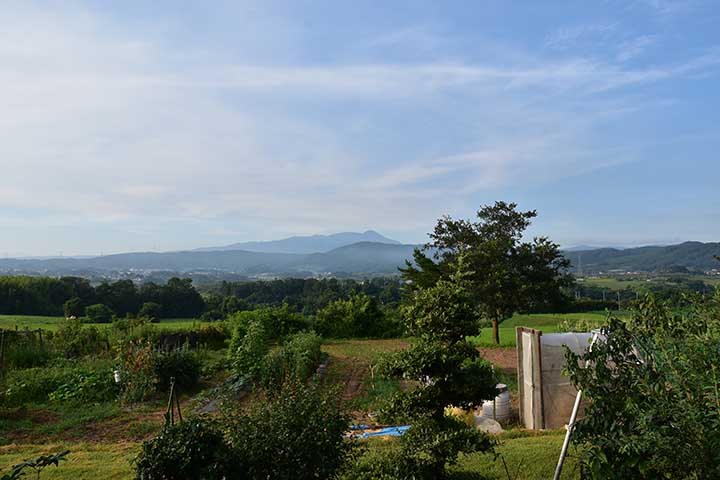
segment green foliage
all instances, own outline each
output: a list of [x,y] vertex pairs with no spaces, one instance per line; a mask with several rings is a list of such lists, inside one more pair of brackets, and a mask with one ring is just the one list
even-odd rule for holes
[[85,315],[91,323],[107,323],[112,322],[113,312],[110,308],[103,304],[95,304],[89,306],[85,308]]
[[294,333],[304,330],[308,327],[308,322],[302,314],[295,312],[288,304],[284,304],[280,307],[272,307],[262,308],[255,310],[237,312],[228,319],[234,331],[240,331],[247,330],[251,324],[260,324],[262,327],[268,340],[271,341],[279,340],[288,335]]
[[48,398],[51,402],[62,402],[73,403],[81,405],[115,400],[119,392],[119,387],[115,382],[112,370],[97,370],[99,371],[85,372],[79,371],[67,382],[57,387],[53,392],[49,393]]
[[665,305],[648,296],[630,321],[624,322],[611,318],[607,327],[603,329],[604,341],[596,343],[590,351],[580,356],[567,351],[567,364],[572,380],[591,401],[582,420],[578,423],[573,435],[573,442],[585,446],[581,460],[584,477],[610,479],[632,478],[643,479],[666,478],[699,479],[720,477],[720,376],[717,364],[720,352],[720,297],[709,303],[694,302],[692,308],[682,315],[674,315]]
[[197,332],[199,344],[207,347],[207,348],[215,350],[224,348],[226,342],[230,337],[230,330],[228,326],[225,322],[220,322],[210,325],[203,325],[198,328]]
[[163,307],[159,303],[153,302],[144,302],[138,313],[138,316],[150,319],[150,321],[157,321],[161,318],[163,313]]
[[87,355],[100,353],[108,350],[109,345],[106,333],[99,330],[93,326],[83,326],[82,321],[77,318],[73,319],[71,318],[62,320],[53,338],[55,349],[57,351],[67,358],[75,358]]
[[44,403],[50,400],[61,402],[84,399],[90,402],[110,400],[116,398],[117,390],[113,383],[112,373],[105,362],[85,362],[79,364],[75,362],[68,362],[51,365],[44,367],[10,371],[6,376],[0,398],[3,404],[9,406],[24,405],[30,403]]
[[[448,216],[441,218],[430,235],[431,241],[423,250],[416,250],[414,255],[416,266],[408,262],[406,268],[402,270],[404,278],[411,281],[414,288],[424,289],[451,275],[459,258],[463,257],[468,266],[468,289],[472,296],[474,305],[483,317],[493,323],[495,341],[499,343],[497,332],[498,324],[518,311],[531,311],[547,305],[564,303],[561,288],[571,283],[571,278],[567,273],[570,262],[562,256],[558,245],[543,237],[536,238],[531,242],[522,242],[523,233],[536,215],[536,211],[518,212],[514,203],[497,202],[492,206],[483,206],[477,213],[478,221],[454,220]],[[434,251],[433,260],[424,253],[429,250]]]
[[60,462],[68,459],[64,458],[71,452],[67,450],[65,451],[54,454],[43,455],[31,460],[26,460],[19,464],[12,466],[10,472],[2,475],[1,480],[15,480],[25,476],[24,469],[32,469],[37,474],[37,478],[40,479],[40,473],[47,467],[53,465],[58,467]]
[[557,326],[558,331],[563,332],[589,332],[598,329],[607,324],[609,318],[602,319],[595,316],[586,316],[582,317],[568,317],[563,319]]
[[156,438],[142,444],[141,451],[135,461],[136,478],[140,480],[184,480],[188,479],[219,480],[230,478],[243,478],[232,475],[236,468],[233,455],[225,441],[219,426],[207,418],[194,418],[173,426],[167,425]]
[[170,352],[157,353],[154,360],[154,374],[157,380],[157,389],[162,392],[169,391],[171,377],[174,377],[176,386],[182,391],[190,390],[197,387],[199,381],[201,369],[201,363],[197,353],[183,350],[175,350]]
[[334,338],[383,337],[395,336],[398,332],[398,326],[386,320],[385,313],[380,309],[376,300],[364,293],[351,295],[347,300],[341,299],[331,302],[324,308],[318,311],[313,327],[324,336]]
[[75,317],[79,317],[83,316],[84,312],[84,306],[82,300],[78,297],[72,297],[63,304],[63,309],[65,317],[69,317],[73,316]]
[[155,392],[158,380],[156,374],[155,354],[152,344],[147,340],[139,339],[121,342],[118,346],[116,359],[119,369],[121,384],[121,399],[126,402],[139,402],[148,398]]
[[6,331],[2,332],[4,347],[3,357],[5,369],[18,369],[29,368],[46,365],[50,360],[52,356],[51,352],[47,343],[47,335],[45,342],[41,342],[39,335],[34,332],[30,333],[26,332]]
[[472,429],[452,417],[446,417],[439,422],[427,419],[416,422],[404,435],[387,447],[374,448],[347,464],[343,470],[340,480],[376,480],[380,479],[395,480],[437,480],[453,478],[484,478],[479,475],[470,477],[453,474],[451,469],[458,461],[460,451],[467,455],[478,452],[486,452],[495,447],[495,442],[478,430]]
[[247,414],[239,413],[234,409],[226,412],[227,433],[241,465],[246,466],[246,478],[283,480],[328,479],[332,478],[351,452],[352,444],[343,437],[349,426],[349,418],[343,411],[336,395],[314,383],[286,381],[279,389],[266,393],[266,397],[255,403]]
[[263,359],[264,365],[261,382],[268,388],[275,388],[289,378],[301,381],[310,378],[314,373],[322,360],[323,354],[321,350],[321,338],[313,332],[291,334],[281,348],[272,351]]
[[410,419],[414,424],[402,440],[401,466],[399,471],[382,472],[386,475],[406,475],[399,478],[447,478],[447,466],[455,462],[459,454],[490,450],[493,444],[481,433],[452,419],[445,417],[444,411],[447,406],[471,408],[481,405],[482,401],[494,397],[496,380],[490,364],[481,358],[477,350],[465,338],[477,332],[477,317],[469,296],[468,273],[463,270],[464,262],[460,257],[455,272],[448,280],[440,279],[433,286],[415,291],[404,310],[409,332],[418,338],[410,347],[387,358],[382,367],[385,374],[414,381],[417,388],[395,394],[382,413],[386,419]]
[[248,326],[240,325],[235,327],[228,351],[228,359],[231,363],[233,371],[236,375],[242,376],[252,381],[259,379],[263,373],[265,357],[269,351],[268,337],[264,325],[260,322],[251,322]]

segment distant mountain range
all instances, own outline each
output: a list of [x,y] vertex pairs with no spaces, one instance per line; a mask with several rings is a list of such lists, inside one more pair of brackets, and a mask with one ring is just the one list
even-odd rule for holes
[[720,261],[716,260],[714,256],[720,256],[720,243],[685,242],[677,245],[661,246],[649,246],[623,249],[605,248],[565,252],[566,257],[570,259],[573,265],[572,271],[577,273],[580,266],[582,272],[587,274],[614,271],[626,271],[656,272],[667,270],[673,267],[685,267],[691,270],[706,271],[714,269],[720,269]]
[[333,249],[327,252],[303,254],[293,253],[254,252],[242,250],[196,251],[166,252],[162,253],[148,252],[126,253],[87,258],[19,259],[0,259],[0,273],[29,273],[53,275],[97,275],[131,271],[172,271],[180,273],[204,271],[220,271],[252,277],[270,275],[288,276],[343,275],[397,274],[399,266],[404,265],[405,259],[411,259],[415,245],[371,242],[360,242]]
[[250,252],[299,254],[324,253],[342,247],[362,242],[370,242],[397,245],[402,243],[385,237],[372,229],[361,233],[355,232],[345,232],[327,235],[295,236],[279,240],[269,241],[260,241],[236,243],[227,246],[198,248],[192,251],[219,251],[242,250]]
[[[19,274],[74,275],[93,277],[114,277],[123,276],[135,278],[145,276],[150,272],[175,272],[182,274],[209,272],[216,278],[231,274],[236,277],[261,278],[269,276],[343,276],[392,275],[412,257],[412,251],[419,245],[401,244],[372,231],[360,233],[344,233],[323,236],[295,237],[277,241],[240,243],[213,249],[159,253],[151,252],[126,253],[86,258],[0,259],[0,274]],[[686,242],[678,245],[631,248],[624,249],[608,248],[563,252],[572,263],[572,272],[591,274],[614,272],[654,272],[680,267],[701,271],[720,269],[720,262],[713,257],[720,254],[720,243]],[[358,238],[370,238],[383,241],[352,241]]]

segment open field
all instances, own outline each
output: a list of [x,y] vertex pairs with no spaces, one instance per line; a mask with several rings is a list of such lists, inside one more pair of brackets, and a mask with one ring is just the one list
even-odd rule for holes
[[[642,289],[651,285],[673,285],[673,282],[668,281],[668,277],[646,275],[648,276],[634,276],[625,278],[614,276],[600,276],[584,277],[580,283],[587,286],[594,286],[611,290],[622,290],[627,288],[636,289]],[[720,276],[700,275],[685,276],[688,280],[701,281],[707,284],[715,286],[720,285]]]

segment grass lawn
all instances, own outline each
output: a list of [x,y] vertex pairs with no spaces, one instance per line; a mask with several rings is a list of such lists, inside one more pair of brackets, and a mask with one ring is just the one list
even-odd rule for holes
[[[534,435],[517,438],[502,439],[497,451],[504,459],[510,473],[510,478],[516,478],[526,480],[552,479],[564,438],[564,433],[558,432],[547,435]],[[493,455],[483,454],[474,454],[462,457],[455,469],[460,472],[481,472],[491,479],[508,479],[507,474],[500,458],[494,459]],[[580,479],[575,449],[571,446],[564,465],[562,479]]]
[[[131,463],[138,450],[138,444],[133,442],[120,443],[69,443],[14,445],[0,447],[0,472],[17,463],[40,455],[62,451],[66,449],[71,451],[66,461],[57,468],[53,466],[46,468],[40,477],[45,480],[87,480],[99,478],[117,480],[134,478]],[[496,451],[504,458],[513,477],[519,471],[518,479],[551,479],[563,440],[563,433],[554,433],[547,435],[534,435],[517,438],[500,438],[501,442]],[[507,479],[501,459],[494,459],[493,454],[475,454],[462,457],[454,470],[461,472],[481,472],[491,479]],[[570,448],[570,456],[566,462],[563,479],[574,479],[579,477],[573,448]],[[383,448],[384,441],[368,442],[369,448]]]
[[[136,455],[138,447],[137,443],[115,443],[111,444],[93,443],[58,443],[52,444],[11,445],[0,447],[0,473],[4,473],[6,469],[27,459],[31,459],[40,455],[51,454],[66,450],[70,450],[67,460],[60,463],[59,467],[51,466],[46,468],[41,475],[42,480],[88,480],[103,479],[110,480],[133,479],[133,473],[130,461]],[[34,478],[31,471],[28,471],[28,478]]]
[[[6,315],[0,315],[0,329],[28,329],[33,330],[38,328],[55,331],[64,317],[40,316]],[[197,325],[210,324],[207,322],[201,322],[195,319],[187,318],[174,318],[172,319],[164,319],[155,324],[158,328],[170,330],[177,329],[190,329]],[[106,328],[111,325],[108,323],[89,323],[86,325],[94,325],[100,328]]]

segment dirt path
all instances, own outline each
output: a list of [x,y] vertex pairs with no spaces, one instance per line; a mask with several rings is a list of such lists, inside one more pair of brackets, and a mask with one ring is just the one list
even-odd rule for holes
[[516,373],[517,369],[517,352],[515,348],[479,348],[482,357],[488,360],[506,373]]

